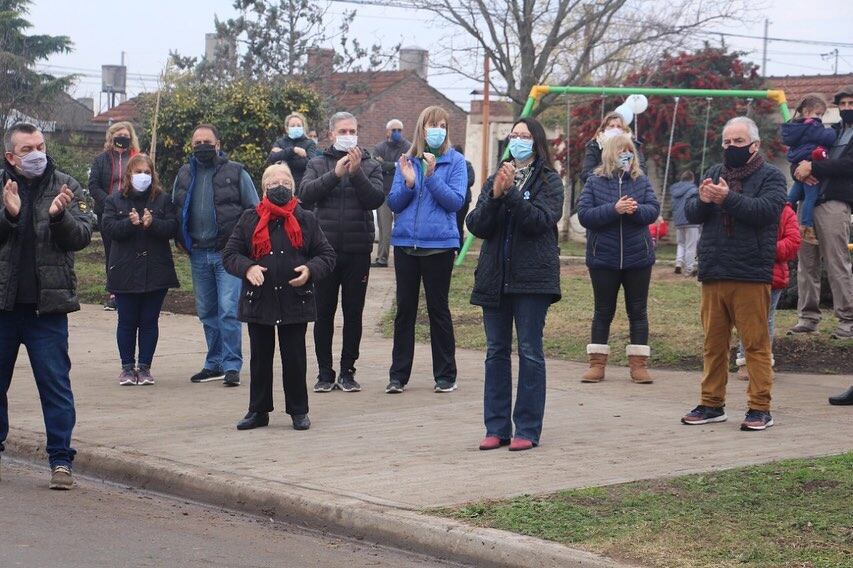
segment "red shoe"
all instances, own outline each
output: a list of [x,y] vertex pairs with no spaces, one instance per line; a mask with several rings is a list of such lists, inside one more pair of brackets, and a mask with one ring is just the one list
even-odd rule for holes
[[522,451],[532,449],[535,445],[532,441],[520,438],[513,438],[511,442],[509,447],[509,451]]
[[502,439],[496,436],[486,436],[481,442],[479,446],[479,450],[490,450],[497,449],[502,446],[508,445],[511,441],[504,439]]

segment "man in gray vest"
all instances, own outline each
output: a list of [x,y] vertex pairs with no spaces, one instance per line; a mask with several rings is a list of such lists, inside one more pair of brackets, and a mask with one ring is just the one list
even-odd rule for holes
[[192,153],[187,164],[183,165],[176,176],[173,189],[173,201],[179,212],[179,241],[189,254],[198,316],[203,324],[208,350],[203,369],[191,377],[192,382],[197,383],[223,379],[225,386],[239,386],[242,363],[242,326],[237,317],[237,308],[242,280],[227,273],[223,266],[221,252],[243,212],[256,206],[259,201],[259,196],[249,175],[241,164],[228,160],[222,150],[217,128],[209,124],[200,124],[192,133]]

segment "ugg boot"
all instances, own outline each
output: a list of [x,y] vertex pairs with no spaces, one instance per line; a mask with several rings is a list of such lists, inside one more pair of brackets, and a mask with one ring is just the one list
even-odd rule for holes
[[642,384],[648,384],[653,382],[653,379],[649,373],[647,367],[647,362],[650,355],[650,347],[646,345],[626,345],[626,354],[629,360],[630,374],[632,382]]
[[605,379],[605,369],[610,351],[610,346],[602,344],[587,344],[587,351],[590,367],[582,376],[581,382],[588,383],[596,383]]
[[741,380],[748,381],[749,377],[745,356],[736,358],[737,372],[737,378]]

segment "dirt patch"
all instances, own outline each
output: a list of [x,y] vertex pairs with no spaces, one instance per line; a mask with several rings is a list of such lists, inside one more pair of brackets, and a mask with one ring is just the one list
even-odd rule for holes
[[835,374],[853,374],[853,341],[835,341],[823,336],[813,336],[801,338],[783,336],[775,339],[773,349],[776,363],[775,370],[786,372],[805,372]]
[[170,290],[167,295],[163,307],[163,311],[171,312],[176,314],[189,315],[197,315],[194,295],[188,292],[179,290]]

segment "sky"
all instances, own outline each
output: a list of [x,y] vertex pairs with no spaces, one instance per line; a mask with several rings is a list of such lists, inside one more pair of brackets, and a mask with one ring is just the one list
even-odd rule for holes
[[[129,96],[156,89],[157,76],[163,68],[170,50],[177,50],[183,55],[203,55],[205,33],[212,32],[214,15],[224,19],[234,16],[233,0],[147,0],[143,3],[125,3],[112,0],[34,0],[28,18],[35,27],[30,32],[70,36],[75,46],[72,53],[53,56],[38,68],[56,74],[80,73],[84,75],[72,93],[76,97],[92,96],[98,105],[100,86],[100,68],[102,64],[120,64],[122,51],[128,70]],[[756,11],[747,18],[725,26],[712,26],[715,31],[757,36],[763,35],[765,17],[770,19],[769,36],[788,39],[832,41],[851,44],[839,48],[838,73],[853,73],[853,8],[831,13],[831,5],[842,6],[842,1],[821,2],[815,9],[803,9],[808,5],[800,0],[766,0],[766,9]],[[346,9],[357,9],[357,15],[352,34],[367,45],[377,42],[389,46],[400,43],[404,46],[416,45],[436,53],[449,40],[446,29],[431,13],[407,9],[356,5],[335,1],[328,12],[335,19]],[[835,47],[799,43],[771,41],[768,46],[768,74],[775,75],[832,74],[835,56],[821,57]],[[482,87],[478,83],[445,70],[430,68],[428,77],[431,84],[466,110],[472,97],[471,90]],[[726,38],[727,46],[750,53],[747,58],[761,64],[762,43],[760,39]]]

